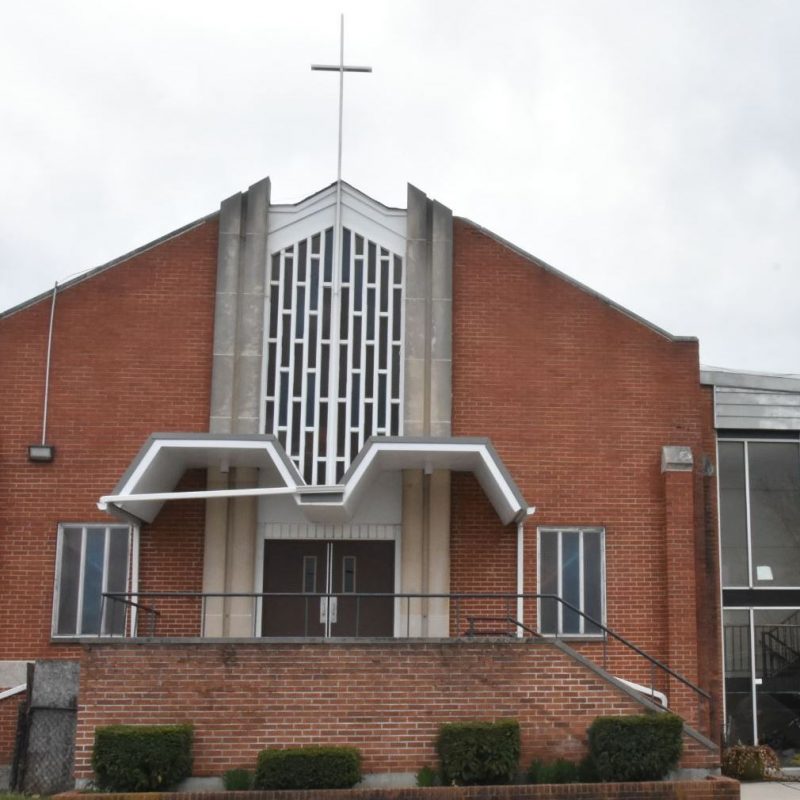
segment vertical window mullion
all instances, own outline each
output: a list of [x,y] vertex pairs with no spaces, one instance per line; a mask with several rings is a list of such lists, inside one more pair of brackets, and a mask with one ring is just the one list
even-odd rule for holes
[[110,527],[105,527],[104,533],[103,570],[101,578],[101,592],[100,609],[99,630],[101,634],[106,632],[105,620],[108,612],[108,600],[103,596],[108,590],[109,561],[110,549]]
[[[311,241],[309,237],[306,241],[305,253],[306,261],[304,265],[305,282],[304,303],[301,311],[304,315],[303,332],[301,378],[302,382],[300,400],[301,407],[299,423],[300,427],[299,448],[299,473],[305,476],[306,452],[305,442],[306,438],[306,427],[307,413],[306,408],[308,400],[308,348],[310,321],[311,277],[310,273],[311,261]],[[298,260],[300,255],[300,248],[297,248]],[[312,452],[311,456],[312,462],[315,460]],[[300,270],[298,262],[296,269]],[[292,321],[296,324],[296,320]]]
[[[585,613],[584,560],[584,537],[587,531],[579,531],[578,543],[579,547],[578,566],[579,596],[579,607],[581,612]],[[579,614],[579,631],[581,634],[585,633],[585,617]]]
[[[558,589],[558,597],[563,600],[563,553],[562,538],[563,532],[559,530],[557,533],[557,540],[558,544],[557,553],[557,567]],[[558,624],[557,629],[559,634],[563,634],[563,602],[558,602]]]
[[750,484],[749,450],[747,440],[743,442],[744,450],[745,493],[746,534],[747,536],[747,543],[748,587],[753,587],[753,567],[752,544],[751,513]]

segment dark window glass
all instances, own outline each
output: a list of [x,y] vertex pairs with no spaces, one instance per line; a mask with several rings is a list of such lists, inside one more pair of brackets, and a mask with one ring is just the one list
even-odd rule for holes
[[82,529],[78,527],[65,527],[62,532],[61,566],[59,588],[57,633],[63,635],[77,634],[78,602],[82,539]]
[[337,441],[337,456],[343,456],[345,449],[346,423],[346,404],[343,402],[339,402],[338,407],[338,420]]
[[384,429],[386,425],[386,374],[379,374],[378,379],[378,404],[377,413],[378,411],[377,423],[379,429]]
[[351,233],[347,228],[343,228],[342,231],[343,236],[342,247],[342,281],[345,283],[349,283],[350,279],[350,259]]
[[332,280],[332,262],[333,246],[332,242],[333,238],[333,228],[328,228],[325,232],[324,274],[324,281],[328,283]]
[[400,341],[401,337],[402,312],[401,295],[401,291],[398,289],[393,292],[393,305],[392,336],[395,341]]
[[394,436],[399,435],[399,406],[396,404],[392,404],[391,409],[391,421],[390,434]]
[[329,380],[329,350],[330,346],[324,343],[321,347],[321,363],[320,386],[320,398],[328,398]]
[[271,281],[278,283],[280,279],[280,253],[276,253],[272,255],[271,264]]
[[277,337],[279,314],[279,288],[276,286],[272,286],[270,290],[269,331],[269,337],[273,338]]
[[363,255],[364,251],[364,238],[360,235],[356,234],[355,239],[355,251],[356,255]]
[[744,444],[740,442],[721,442],[719,444],[719,464],[720,520],[722,559],[722,574],[723,586],[748,586],[747,523],[746,477],[744,455]]
[[319,300],[319,259],[312,257],[310,266],[309,289],[310,310],[314,311],[318,310]]
[[[540,583],[539,591],[544,595],[558,596],[558,577],[559,571],[558,544],[559,534],[555,532],[543,532],[540,535],[539,561]],[[559,632],[559,604],[557,600],[543,598],[540,603],[540,618],[539,622],[540,632],[546,634],[555,634]]]
[[388,322],[386,317],[380,317],[379,322],[379,368],[384,369],[387,367],[387,334]]
[[374,284],[376,280],[376,246],[372,243],[368,243],[368,276],[367,278],[368,284]]
[[393,399],[399,399],[400,393],[400,345],[392,346],[392,390],[391,395]]
[[317,560],[316,556],[309,556],[307,555],[303,557],[303,569],[302,592],[307,593],[316,593],[316,584]]
[[294,362],[293,369],[294,373],[293,384],[293,397],[298,397],[302,392],[302,342],[297,342],[294,347]]
[[306,282],[306,271],[307,249],[307,241],[304,240],[299,243],[298,250],[297,280],[300,282]]
[[360,374],[356,373],[352,375],[351,415],[351,426],[356,427],[359,422],[360,388]]
[[342,581],[342,589],[343,593],[356,593],[356,558],[353,556],[345,556],[343,559],[342,570],[343,574]]
[[302,416],[301,403],[296,401],[293,405],[292,443],[292,455],[297,456],[300,451],[300,436],[302,425]]
[[292,296],[294,287],[293,280],[293,259],[287,255],[284,260],[284,279],[283,283],[284,291],[284,301],[283,305],[284,309],[291,309]]
[[366,350],[366,363],[365,386],[365,397],[372,397],[374,378],[374,348],[370,346]]
[[395,255],[393,261],[394,259],[394,283],[398,285],[398,286],[402,284],[402,260],[399,256]]
[[[583,610],[586,615],[597,622],[602,623],[602,566],[601,535],[591,532],[585,532],[583,536],[584,592]],[[588,634],[601,634],[601,629],[584,619],[584,631]]]
[[309,319],[308,352],[308,365],[311,369],[316,366],[317,340],[317,317],[312,315]]
[[347,345],[342,343],[339,347],[340,360],[339,365],[338,397],[343,399],[346,395],[347,379]]
[[304,335],[304,328],[306,315],[305,306],[305,287],[298,287],[297,292],[297,302],[295,332],[296,338],[302,338]]
[[289,366],[289,359],[291,340],[291,319],[289,314],[284,314],[283,318],[281,344],[282,357],[281,362],[281,366]]
[[363,428],[365,439],[372,435],[373,431],[373,405],[370,403],[366,403],[364,409],[364,424]]
[[307,387],[306,410],[306,421],[305,423],[307,427],[312,427],[314,423],[315,401],[315,383],[316,375],[310,372],[307,376]]
[[367,322],[367,340],[369,341],[374,339],[375,335],[375,318],[376,314],[375,305],[375,290],[371,288],[367,290],[367,306],[366,310]]
[[319,255],[320,251],[320,242],[321,238],[319,232],[311,237],[311,252],[315,255]]
[[355,311],[361,311],[363,299],[362,295],[363,291],[363,261],[357,261],[354,267],[354,286],[353,305]]
[[361,365],[361,330],[362,322],[360,317],[354,317],[353,322],[352,351],[352,367],[358,369]]
[[266,404],[265,423],[265,433],[274,433],[274,412],[275,404],[273,400],[269,400]]
[[289,376],[288,372],[280,372],[280,388],[279,411],[279,426],[283,427],[287,425],[288,409],[289,387]]
[[359,451],[359,434],[356,432],[352,432],[350,435],[350,455],[351,461],[355,458]]
[[321,402],[319,409],[318,443],[319,456],[325,458],[327,451],[327,412],[328,406],[326,402]]
[[388,311],[389,278],[389,261],[381,260],[381,274],[380,297],[380,310],[384,312]]
[[83,605],[81,619],[81,634],[96,634],[100,632],[100,618],[102,594],[103,570],[105,551],[105,530],[87,529],[86,536],[83,581]]
[[[127,588],[129,537],[128,528],[110,528],[109,533],[108,573],[106,580],[106,591],[110,593],[124,593]],[[103,617],[103,631],[109,634],[120,635],[124,634],[126,605],[122,602],[108,598],[105,605]]]
[[330,322],[331,306],[331,292],[330,288],[323,288],[323,295],[322,320],[322,338],[327,341],[330,337],[331,326]]
[[278,366],[275,362],[276,358],[276,344],[270,343],[268,347],[267,376],[267,395],[271,397],[274,396],[275,386],[275,374]]
[[[580,608],[580,559],[579,546],[580,534],[576,532],[562,532],[562,598],[573,606]],[[578,613],[564,605],[562,612],[562,632],[567,633],[580,633],[580,617]]]
[[340,339],[347,339],[348,335],[349,305],[349,289],[344,287],[341,291],[340,331]]

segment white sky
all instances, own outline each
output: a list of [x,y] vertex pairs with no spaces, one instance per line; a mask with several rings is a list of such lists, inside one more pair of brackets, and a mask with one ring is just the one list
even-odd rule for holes
[[9,307],[218,208],[220,200],[269,174],[274,202],[295,202],[335,179],[337,76],[310,72],[310,64],[338,60],[338,12],[345,11],[345,61],[373,65],[374,73],[346,78],[344,178],[385,204],[404,206],[406,181],[674,334],[699,336],[705,365],[800,374],[800,3],[793,0],[606,0],[502,2],[428,0],[310,3],[171,1],[42,2],[4,3],[0,47],[0,309]]

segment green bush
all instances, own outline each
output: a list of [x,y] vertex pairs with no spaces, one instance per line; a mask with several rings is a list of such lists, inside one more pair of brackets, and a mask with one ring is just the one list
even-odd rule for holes
[[305,789],[350,788],[361,780],[361,756],[357,749],[350,747],[334,747],[310,746],[278,750],[272,749],[261,751],[258,756],[254,785],[255,789]]
[[600,717],[594,720],[588,731],[590,757],[600,780],[606,782],[661,780],[678,764],[682,751],[682,720],[673,714],[658,714],[606,717]]
[[437,749],[440,759],[442,783],[446,785],[487,785],[508,783],[515,778],[520,754],[520,730],[517,720],[502,720],[495,722],[450,723],[442,726],[437,741]]
[[426,765],[419,770],[416,775],[416,787],[425,787],[440,786],[441,782],[439,774],[436,770]]
[[140,792],[162,790],[173,786],[191,774],[193,729],[191,725],[168,725],[146,726],[114,725],[96,728],[92,761],[98,788],[105,791],[122,792]]
[[238,791],[249,790],[253,788],[253,783],[254,777],[252,772],[246,769],[240,768],[236,768],[226,771],[223,775],[223,785],[225,790],[230,791]]
[[534,784],[559,784],[576,783],[581,781],[581,773],[579,764],[563,759],[558,759],[551,762],[535,760],[531,763],[527,774],[528,782]]
[[725,749],[722,755],[721,768],[723,775],[742,781],[759,781],[776,774],[780,772],[780,765],[776,753],[769,747],[765,745],[752,746],[746,745],[736,745]]

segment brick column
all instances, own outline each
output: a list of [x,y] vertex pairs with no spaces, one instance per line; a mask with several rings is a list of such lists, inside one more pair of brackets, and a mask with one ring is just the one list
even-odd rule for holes
[[[662,451],[662,473],[664,477],[666,534],[667,643],[666,664],[696,685],[698,679],[697,660],[697,579],[695,567],[695,533],[693,457],[690,446],[663,446]],[[675,679],[670,678],[668,695],[671,710],[683,717],[688,723],[696,726],[700,723],[698,702],[694,693]]]

